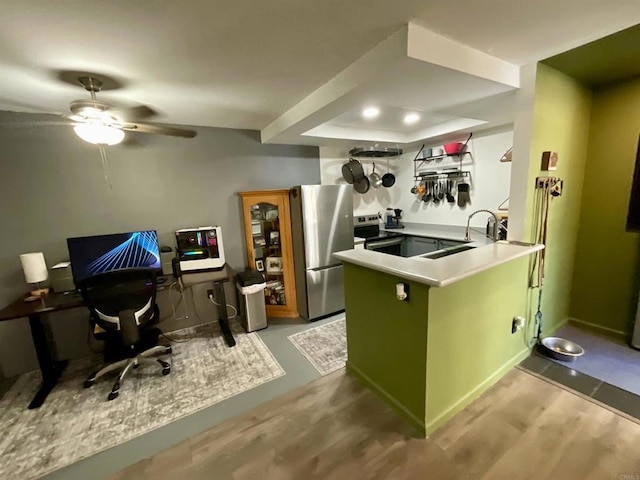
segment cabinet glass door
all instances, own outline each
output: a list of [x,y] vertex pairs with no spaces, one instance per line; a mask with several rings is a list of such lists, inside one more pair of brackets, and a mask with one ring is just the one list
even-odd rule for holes
[[263,273],[266,279],[265,300],[268,305],[287,305],[287,299],[285,293],[285,281],[281,238],[279,206],[271,203],[261,202],[250,206],[251,230],[253,254],[256,269]]

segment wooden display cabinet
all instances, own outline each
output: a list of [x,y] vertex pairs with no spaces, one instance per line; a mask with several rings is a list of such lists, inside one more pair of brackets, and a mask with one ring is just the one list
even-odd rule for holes
[[243,192],[239,193],[242,198],[247,254],[249,266],[262,272],[266,279],[265,299],[267,316],[293,318],[298,316],[296,297],[289,199],[289,189]]

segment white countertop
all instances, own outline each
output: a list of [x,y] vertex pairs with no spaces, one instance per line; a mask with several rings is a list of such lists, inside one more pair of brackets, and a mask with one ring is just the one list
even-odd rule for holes
[[[493,267],[530,254],[543,249],[544,245],[529,245],[509,243],[505,241],[493,242],[484,235],[472,232],[472,241],[468,244],[477,247],[437,259],[426,259],[419,256],[407,258],[390,255],[374,251],[358,249],[337,252],[335,256],[342,261],[362,266],[424,284],[436,287],[443,287]],[[404,229],[393,229],[403,234],[462,241],[464,236],[465,227],[407,224]]]

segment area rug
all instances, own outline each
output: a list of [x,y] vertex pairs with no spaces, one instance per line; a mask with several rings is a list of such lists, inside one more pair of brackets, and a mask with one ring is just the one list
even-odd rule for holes
[[282,376],[285,372],[256,333],[247,334],[237,324],[231,325],[238,345],[230,349],[226,345],[216,322],[205,325],[173,332],[170,337],[185,342],[173,344],[173,354],[168,357],[172,370],[168,376],[162,376],[159,366],[142,366],[127,377],[121,387],[119,397],[112,401],[105,400],[115,380],[114,376],[98,379],[90,389],[83,389],[83,381],[101,360],[98,356],[71,362],[60,381],[41,408],[32,411],[26,408],[40,381],[39,371],[22,375],[0,401],[0,479],[25,479],[36,478],[134,438],[173,421]]
[[347,359],[346,324],[345,318],[297,333],[288,337],[293,344],[309,361],[318,371],[323,376],[333,372],[344,367]]

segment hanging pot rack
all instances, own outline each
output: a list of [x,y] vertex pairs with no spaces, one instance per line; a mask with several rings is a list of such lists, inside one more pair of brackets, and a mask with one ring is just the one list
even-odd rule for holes
[[364,157],[368,158],[391,157],[396,157],[403,154],[403,150],[398,147],[382,147],[375,145],[374,146],[364,147],[355,147],[349,151],[349,156],[359,158]]

